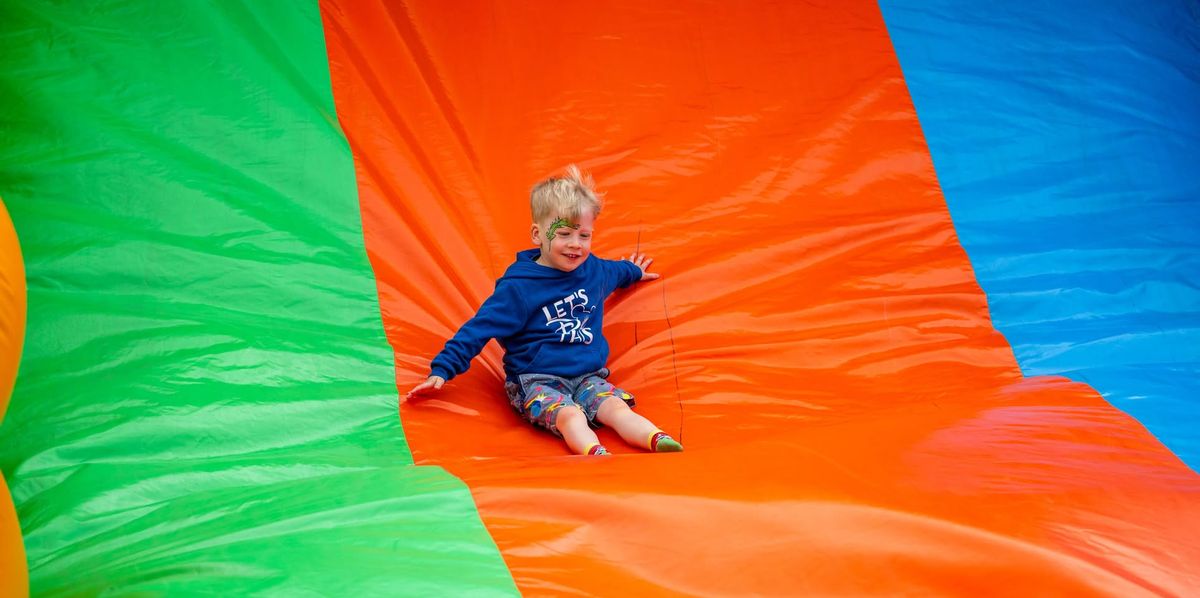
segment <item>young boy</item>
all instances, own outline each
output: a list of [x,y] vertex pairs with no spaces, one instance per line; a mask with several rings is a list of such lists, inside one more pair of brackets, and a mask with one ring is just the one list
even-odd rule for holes
[[573,164],[562,177],[552,177],[539,183],[531,190],[532,242],[539,247],[520,252],[474,317],[464,324],[431,363],[431,376],[406,394],[407,399],[440,389],[445,382],[469,369],[470,362],[491,338],[497,338],[504,350],[505,387],[511,404],[525,419],[561,437],[575,454],[600,455],[608,454],[589,425],[610,425],[628,444],[656,452],[681,452],[681,445],[631,408],[634,398],[607,381],[608,344],[602,333],[604,300],[616,289],[660,277],[647,271],[653,259],[633,253],[630,260],[613,261],[590,255],[595,220],[602,206],[589,177],[585,178]]

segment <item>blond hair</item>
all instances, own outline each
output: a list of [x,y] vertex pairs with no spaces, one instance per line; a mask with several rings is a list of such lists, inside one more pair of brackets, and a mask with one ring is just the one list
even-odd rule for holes
[[576,165],[572,164],[565,169],[562,177],[550,177],[534,185],[530,192],[531,212],[534,222],[540,223],[550,217],[565,218],[572,222],[577,221],[584,209],[591,209],[594,216],[598,216],[601,210],[601,196],[595,191],[592,176],[583,173]]

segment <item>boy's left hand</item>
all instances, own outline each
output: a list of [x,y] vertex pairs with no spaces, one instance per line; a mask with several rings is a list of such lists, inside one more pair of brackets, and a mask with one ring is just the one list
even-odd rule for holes
[[633,253],[628,259],[642,271],[642,278],[638,281],[646,281],[660,278],[660,274],[648,272],[648,269],[653,261],[653,258],[649,258],[646,254]]

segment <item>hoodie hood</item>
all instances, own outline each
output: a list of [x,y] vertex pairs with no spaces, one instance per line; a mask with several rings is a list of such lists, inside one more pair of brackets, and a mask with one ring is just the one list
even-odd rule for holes
[[594,259],[591,253],[578,268],[571,272],[566,272],[536,263],[541,254],[540,247],[517,252],[515,262],[505,271],[504,278],[519,279],[559,279],[582,275],[582,271],[586,265]]

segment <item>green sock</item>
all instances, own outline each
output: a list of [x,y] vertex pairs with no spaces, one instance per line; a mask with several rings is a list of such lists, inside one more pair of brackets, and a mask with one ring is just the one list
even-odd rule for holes
[[682,452],[683,446],[670,436],[663,432],[659,431],[654,433],[649,440],[649,447],[652,452]]

